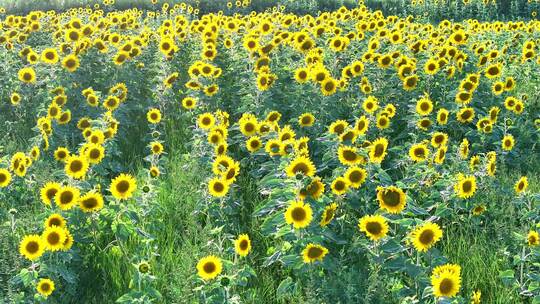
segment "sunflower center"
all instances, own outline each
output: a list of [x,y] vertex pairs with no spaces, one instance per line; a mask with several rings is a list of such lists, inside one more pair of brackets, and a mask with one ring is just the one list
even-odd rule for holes
[[123,193],[127,192],[130,186],[128,181],[122,180],[116,186],[117,191],[121,193]]
[[334,186],[334,187],[337,191],[341,191],[345,189],[345,183],[342,181],[337,181]]
[[374,152],[375,157],[379,157],[383,154],[385,149],[384,148],[383,144],[376,144],[375,147],[375,154]]
[[58,190],[53,188],[52,189],[48,189],[46,192],[46,195],[49,200],[53,198],[56,194]]
[[244,127],[245,131],[249,132],[253,132],[255,128],[254,124],[250,123],[246,123],[246,125]]
[[42,283],[40,287],[42,291],[47,292],[50,290],[50,285],[47,283]]
[[414,155],[419,158],[424,158],[425,156],[425,150],[422,148],[416,148],[414,151]]
[[203,269],[206,273],[212,273],[216,271],[216,266],[213,262],[209,262],[204,264]]
[[90,208],[95,208],[98,204],[96,198],[92,197],[90,198],[88,198],[82,201],[82,204],[87,208],[92,209]]
[[444,278],[441,282],[439,287],[440,291],[443,295],[445,294],[449,294],[452,290],[454,286],[454,284],[452,280],[448,278]]
[[361,181],[363,177],[363,175],[361,171],[357,170],[356,171],[352,171],[349,175],[349,180],[353,183],[357,183]]
[[76,172],[78,172],[82,170],[83,166],[82,162],[80,160],[76,160],[72,162],[71,161],[70,167],[71,171]]
[[50,227],[55,226],[61,227],[60,226],[62,225],[62,221],[58,218],[51,218],[49,221],[49,225]]
[[472,183],[469,181],[465,181],[462,186],[463,191],[466,192],[470,192],[472,188]]
[[90,158],[93,159],[98,159],[100,157],[101,153],[98,149],[92,149],[89,154]]
[[292,170],[295,174],[299,173],[303,173],[303,174],[307,175],[307,174],[309,170],[308,165],[306,163],[300,162],[294,166]]
[[27,251],[32,254],[36,253],[39,249],[39,244],[37,242],[33,241],[31,242],[29,242],[25,247],[26,251]]
[[348,161],[355,161],[357,158],[357,154],[353,151],[349,150],[345,150],[343,153],[343,157]]
[[308,251],[308,257],[312,259],[314,259],[318,258],[323,254],[323,250],[321,248],[315,247],[311,247]]
[[366,226],[366,229],[370,234],[377,235],[382,232],[382,227],[380,223],[376,222],[368,222]]
[[218,193],[223,191],[224,189],[224,185],[220,182],[218,182],[213,185],[213,187],[214,191],[218,192]]
[[29,73],[25,73],[23,76],[23,77],[26,81],[30,81],[32,79],[32,75]]
[[244,239],[240,242],[239,246],[241,250],[246,250],[248,247],[248,241]]
[[6,175],[2,173],[1,175],[0,173],[0,183],[2,183],[6,181],[7,180],[7,176]]
[[388,191],[384,191],[382,196],[385,204],[393,207],[394,206],[398,206],[400,203],[400,195],[397,191],[391,190],[386,190]]
[[301,207],[297,207],[293,209],[291,214],[292,218],[296,221],[301,221],[305,220],[305,219],[307,215],[305,210]]
[[431,244],[434,238],[434,232],[431,230],[425,230],[420,234],[419,239],[420,242],[425,245]]
[[47,237],[47,242],[52,245],[58,244],[60,241],[60,235],[58,233],[54,232],[52,233],[50,233]]
[[71,203],[74,197],[73,193],[69,191],[67,191],[62,193],[61,192],[60,199],[60,204],[67,204]]

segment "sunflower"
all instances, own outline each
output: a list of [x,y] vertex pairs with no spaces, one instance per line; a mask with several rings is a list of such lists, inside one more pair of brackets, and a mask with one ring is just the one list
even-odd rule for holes
[[446,146],[448,141],[448,136],[446,133],[440,132],[435,132],[432,136],[431,141],[431,145],[436,148],[438,148],[442,146]]
[[322,214],[320,224],[321,227],[325,227],[326,226],[331,222],[335,215],[337,208],[338,207],[336,203],[331,203],[330,205],[326,206]]
[[56,194],[62,186],[58,183],[54,182],[48,182],[41,188],[40,193],[40,197],[43,203],[49,206],[51,205],[52,201],[55,197]]
[[359,188],[365,181],[367,176],[367,172],[365,169],[355,166],[348,168],[347,170],[344,175],[344,176],[347,180],[350,187],[355,188]]
[[77,70],[80,64],[77,56],[73,54],[66,56],[62,61],[62,66],[70,72],[73,72]]
[[103,146],[96,144],[88,144],[88,145],[85,150],[85,154],[84,152],[86,158],[90,164],[99,164],[103,159],[105,155],[105,149]]
[[495,176],[496,168],[496,160],[494,159],[490,159],[492,160],[488,160],[486,167],[487,174],[490,176]]
[[327,77],[326,79],[321,82],[321,91],[324,96],[328,96],[332,95],[336,92],[337,86],[336,80],[330,77]]
[[44,225],[45,229],[50,227],[57,226],[55,227],[65,228],[66,226],[66,220],[59,214],[56,213],[52,214],[45,220]]
[[482,214],[483,213],[487,210],[486,206],[484,204],[481,204],[474,206],[472,210],[473,215],[477,216]]
[[506,151],[511,151],[513,148],[515,143],[515,139],[514,138],[511,134],[506,134],[508,135],[505,135],[502,141],[502,149]]
[[501,75],[502,71],[502,64],[492,64],[485,69],[484,73],[487,78],[492,79],[497,77]]
[[71,155],[73,156],[68,157],[65,163],[65,173],[72,178],[77,179],[84,179],[85,176],[89,168],[89,164],[85,157],[81,156]]
[[83,212],[96,212],[102,209],[104,205],[104,200],[102,196],[99,192],[92,191],[87,193],[79,198],[79,205]]
[[252,153],[258,151],[262,146],[262,142],[259,136],[251,136],[246,142],[246,147],[248,150],[248,151]]
[[222,178],[214,177],[208,183],[208,190],[210,194],[214,197],[222,197],[226,195],[228,193],[229,189],[229,184],[231,184]]
[[379,186],[377,189],[377,198],[380,207],[390,213],[398,214],[398,213],[402,212],[406,205],[406,195],[403,190],[399,188],[394,186],[384,187]]
[[416,75],[412,75],[405,77],[403,80],[403,89],[407,91],[411,91],[415,89],[418,82],[418,76]]
[[47,278],[41,278],[37,284],[36,289],[38,293],[46,298],[47,297],[52,294],[52,293],[55,289],[55,285],[53,281]]
[[318,260],[321,261],[323,260],[324,256],[328,253],[328,249],[320,245],[311,243],[309,243],[302,252],[302,255],[304,263],[312,263]]
[[363,101],[362,106],[364,110],[365,111],[370,114],[373,114],[379,107],[377,98],[373,96],[369,96]]
[[368,118],[364,115],[362,116],[356,120],[354,128],[359,135],[364,135],[367,131],[369,127],[369,122]]
[[19,70],[18,75],[19,80],[26,83],[34,83],[36,80],[36,73],[34,69],[30,67],[26,67]]
[[540,240],[539,233],[536,231],[534,231],[530,230],[527,236],[527,241],[529,246],[539,246],[540,244]]
[[198,271],[198,275],[204,280],[210,280],[216,277],[221,273],[222,269],[222,262],[218,257],[211,255],[212,256],[207,256],[199,260],[196,267]]
[[0,188],[4,188],[8,186],[10,183],[12,178],[10,173],[7,169],[1,168],[0,169]]
[[340,135],[345,132],[346,128],[348,127],[348,123],[346,121],[342,120],[337,120],[330,124],[330,125],[328,129],[330,134],[335,134],[339,136]]
[[19,251],[22,256],[31,261],[35,260],[42,256],[45,251],[46,245],[43,239],[38,235],[26,235],[21,241],[19,245]]
[[459,147],[459,154],[460,158],[464,159],[468,158],[470,150],[468,138],[464,138],[460,144]]
[[21,99],[21,95],[16,92],[13,92],[10,97],[10,101],[12,105],[18,105],[20,103]]
[[528,179],[526,176],[522,176],[516,183],[514,187],[515,192],[518,194],[523,192],[527,190],[528,186]]
[[384,112],[378,115],[377,116],[376,121],[376,125],[378,129],[382,130],[388,128],[390,125],[390,120]]
[[471,297],[471,304],[481,304],[481,291],[479,290],[475,291],[474,291]]
[[250,116],[250,117],[243,119],[239,121],[241,133],[246,136],[252,136],[256,134],[257,133],[259,124],[256,118]]
[[122,173],[118,176],[112,180],[111,184],[109,189],[114,198],[120,200],[124,199],[128,199],[132,197],[133,193],[137,187],[136,180],[132,175]]
[[47,250],[52,251],[56,251],[61,250],[66,237],[65,230],[62,228],[55,226],[51,227],[46,228],[42,235],[42,239],[44,240],[46,247]]
[[152,108],[147,113],[147,121],[152,124],[156,124],[160,122],[162,116],[160,111],[158,110],[160,109]]
[[305,187],[305,188],[300,190],[299,193],[300,198],[304,199],[308,196],[310,196],[314,199],[316,200],[320,198],[320,196],[324,193],[325,187],[324,183],[321,181],[320,177],[315,177],[311,182],[310,184]]
[[446,297],[451,298],[457,295],[461,286],[460,268],[458,265],[446,264],[448,265],[439,266],[434,269],[432,274],[431,281],[433,292],[435,297]]
[[287,209],[284,214],[285,218],[287,224],[292,224],[295,229],[304,228],[308,226],[312,220],[312,209],[310,205],[301,201],[292,201]]
[[387,153],[388,141],[386,138],[381,137],[372,142],[370,146],[369,155],[370,162],[374,163],[378,163],[380,164],[384,159]]
[[342,177],[337,177],[331,184],[331,189],[333,193],[337,195],[341,195],[345,194],[348,190],[350,185],[348,180],[346,178]]
[[437,123],[440,125],[446,125],[448,121],[449,113],[449,111],[445,109],[440,109],[437,113]]
[[474,119],[475,115],[475,112],[473,108],[469,107],[465,108],[460,109],[456,115],[458,121],[462,123],[466,123],[470,122]]
[[62,245],[61,251],[68,251],[72,246],[74,242],[74,239],[72,235],[66,227],[64,227],[64,232],[66,236],[66,237]]
[[362,162],[363,161],[363,157],[356,152],[358,152],[356,148],[354,147],[347,146],[341,145],[338,149],[338,157],[340,162],[344,165],[350,166],[358,164]]
[[440,227],[435,223],[428,222],[417,228],[411,232],[410,237],[416,250],[420,251],[425,252],[430,248],[437,242],[439,241],[443,233]]
[[409,150],[409,157],[415,162],[422,162],[426,160],[429,156],[429,150],[426,144],[422,143],[418,143],[420,144],[413,144]]
[[441,146],[435,153],[433,162],[434,161],[437,164],[442,164],[444,161],[446,154],[447,150],[447,147],[445,146]]
[[57,50],[53,48],[48,48],[44,50],[43,50],[41,54],[41,61],[48,64],[56,64],[59,60],[59,56]]
[[457,183],[455,184],[454,189],[458,197],[465,199],[469,198],[473,196],[475,192],[477,187],[476,184],[476,179],[474,175],[466,176],[459,174],[458,177]]
[[103,102],[103,107],[109,111],[113,111],[119,107],[120,103],[120,99],[116,96],[107,96]]
[[360,230],[365,233],[367,237],[368,237],[373,241],[377,241],[387,235],[389,229],[388,224],[386,220],[383,216],[379,215],[366,215],[359,220],[358,226]]
[[314,165],[311,160],[307,157],[303,156],[299,156],[292,160],[286,169],[286,173],[288,177],[296,177],[298,173],[299,174],[310,177],[314,176],[316,170]]
[[244,257],[248,255],[251,250],[251,240],[250,240],[248,235],[246,234],[242,234],[238,236],[238,237],[235,241],[235,252],[241,256]]
[[416,104],[416,111],[419,115],[423,116],[427,116],[428,115],[432,112],[433,108],[433,104],[429,97],[426,94],[426,96],[418,100]]
[[192,97],[186,97],[182,99],[182,105],[184,109],[190,110],[195,108],[197,104],[197,99],[196,99]]
[[303,113],[303,114],[299,116],[298,121],[299,125],[303,127],[308,127],[313,126],[313,125],[315,121],[315,117],[313,114],[309,113]]
[[77,202],[79,198],[80,194],[80,189],[70,186],[61,186],[54,195],[54,200],[56,205],[62,210],[68,210],[72,208]]

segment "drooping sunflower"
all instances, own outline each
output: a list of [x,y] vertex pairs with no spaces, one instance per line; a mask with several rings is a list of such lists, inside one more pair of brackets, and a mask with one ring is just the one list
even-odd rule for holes
[[79,205],[82,211],[85,212],[96,212],[102,209],[104,205],[104,200],[102,195],[98,192],[94,191],[90,191],[84,195],[79,198]]
[[208,190],[210,194],[214,197],[221,197],[225,196],[228,192],[230,183],[224,179],[223,178],[213,177],[208,183]]
[[311,177],[314,176],[316,170],[314,165],[311,160],[307,157],[303,156],[299,156],[292,160],[291,163],[287,166],[286,171],[286,173],[288,177],[294,177],[298,174],[302,174],[302,175]]
[[72,246],[74,242],[74,239],[72,235],[67,228],[68,227],[64,227],[64,232],[66,236],[66,237],[62,245],[61,251],[68,251]]
[[418,143],[411,146],[409,150],[409,157],[415,162],[422,162],[428,159],[429,155],[429,150],[426,144],[422,143]]
[[111,184],[109,189],[114,198],[119,199],[117,200],[127,199],[131,198],[133,194],[137,187],[136,180],[132,175],[122,173],[118,176],[112,180]]
[[152,124],[156,124],[160,122],[161,121],[162,115],[159,109],[153,108],[147,111],[147,121]]
[[44,229],[55,226],[62,228],[63,228],[66,226],[66,222],[65,218],[61,215],[57,213],[53,213],[55,214],[52,214],[46,219],[44,223]]
[[10,173],[7,169],[1,168],[0,169],[0,188],[4,188],[8,186],[10,183],[12,178]]
[[318,261],[322,261],[327,253],[328,253],[328,249],[323,246],[317,244],[309,243],[302,252],[302,255],[304,263],[312,263],[318,260]]
[[57,251],[62,249],[66,236],[64,229],[56,226],[52,226],[54,227],[50,227],[46,228],[42,235],[42,238],[45,244],[47,250],[52,251]]
[[72,208],[77,202],[80,195],[80,189],[70,186],[62,186],[57,191],[54,196],[54,201],[57,206],[62,210],[68,210]]
[[508,134],[504,136],[504,137],[501,144],[502,145],[502,149],[506,151],[511,151],[513,148],[515,143],[515,139],[514,138],[511,134]]
[[377,189],[377,198],[380,207],[390,213],[397,214],[403,211],[406,205],[406,195],[404,191],[398,187],[394,186],[383,187],[379,186]]
[[330,205],[326,206],[323,212],[321,217],[320,226],[323,227],[327,226],[332,220],[335,216],[336,211],[338,206],[337,205],[336,203],[331,203]]
[[363,168],[355,166],[351,167],[345,172],[344,176],[347,180],[351,188],[358,188],[365,182],[367,175],[367,171]]
[[72,178],[77,179],[84,179],[87,173],[89,168],[89,164],[86,158],[82,156],[73,155],[68,158],[67,159],[65,163],[65,173]]
[[415,248],[419,251],[424,252],[431,248],[435,243],[439,241],[443,233],[440,227],[436,223],[428,222],[418,227],[413,231],[411,232],[410,237]]
[[474,175],[466,176],[460,174],[458,177],[457,183],[455,184],[454,189],[458,197],[465,199],[469,198],[473,196],[475,192],[477,187],[476,184],[476,179]]
[[522,176],[516,183],[514,187],[515,192],[518,194],[519,194],[527,190],[528,186],[528,179],[526,176]]
[[312,214],[313,212],[311,206],[307,203],[302,202],[304,201],[292,201],[287,209],[284,214],[285,218],[287,224],[292,224],[295,229],[304,228],[310,224],[312,220]]
[[448,265],[439,266],[433,270],[431,281],[433,292],[435,297],[447,297],[451,298],[457,295],[459,291],[461,286],[460,268],[458,265],[446,264]]
[[222,269],[222,262],[218,257],[211,255],[212,256],[207,256],[199,260],[197,264],[198,275],[204,280],[207,281],[212,279],[216,277],[221,273]]
[[388,224],[386,220],[383,216],[379,215],[366,215],[359,220],[358,226],[360,230],[365,233],[367,237],[373,241],[377,241],[387,235],[389,229]]
[[46,246],[43,239],[38,235],[26,235],[21,241],[19,245],[19,251],[22,256],[31,261],[35,260],[42,256],[45,251]]
[[387,153],[388,142],[387,138],[381,137],[372,142],[370,146],[369,156],[370,162],[374,163],[378,163],[380,164],[384,159]]
[[238,237],[235,241],[235,252],[241,256],[244,257],[248,255],[251,250],[251,240],[250,240],[248,235],[246,234],[242,234],[238,236]]
[[527,242],[529,246],[539,246],[540,244],[540,239],[538,231],[530,230],[527,236]]
[[52,294],[52,293],[55,289],[55,285],[53,281],[47,278],[43,278],[38,281],[36,288],[37,292],[41,295],[46,298]]

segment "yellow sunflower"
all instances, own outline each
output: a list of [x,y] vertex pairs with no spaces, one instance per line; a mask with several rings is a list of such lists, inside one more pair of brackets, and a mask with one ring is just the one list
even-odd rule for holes
[[360,230],[365,233],[367,237],[373,241],[377,241],[387,235],[389,229],[388,224],[386,220],[383,216],[379,215],[366,215],[359,220],[358,226]]
[[10,183],[12,178],[10,173],[7,169],[1,168],[0,169],[0,188],[4,188],[8,186]]
[[348,190],[350,185],[348,180],[344,177],[336,177],[331,184],[331,188],[332,192],[333,193],[337,195],[344,195]]
[[511,134],[508,134],[503,137],[501,145],[502,145],[502,149],[506,151],[511,151],[513,148],[515,143],[515,139],[514,138]]
[[89,168],[89,164],[86,158],[81,156],[80,156],[73,155],[68,158],[67,159],[65,165],[65,173],[72,178],[77,179],[84,179]]
[[439,266],[435,268],[432,275],[431,280],[433,291],[435,297],[446,297],[451,298],[457,295],[459,291],[461,286],[460,267],[456,265],[450,265]]
[[208,183],[208,190],[210,194],[214,197],[222,197],[226,195],[228,193],[229,189],[229,185],[230,183],[226,180],[222,178],[214,177]]
[[243,257],[247,256],[251,250],[251,240],[250,240],[248,235],[246,234],[242,234],[238,236],[238,237],[235,241],[235,249],[236,253]]
[[313,114],[309,113],[303,113],[303,114],[299,116],[298,121],[299,125],[303,127],[312,127],[315,121],[315,117]]
[[53,281],[47,278],[43,278],[38,281],[36,288],[37,292],[41,295],[45,297],[45,298],[52,294],[52,293],[55,289],[55,285]]
[[56,205],[62,210],[68,210],[72,208],[77,202],[80,195],[80,190],[77,188],[70,186],[62,186],[57,191],[54,196],[54,200]]
[[36,80],[36,73],[34,69],[30,67],[27,67],[20,70],[19,69],[18,76],[19,80],[26,83],[34,83]]
[[302,255],[304,263],[309,264],[307,263],[312,263],[318,260],[318,261],[322,261],[327,253],[328,253],[328,249],[323,246],[317,244],[309,243],[302,252]]
[[522,176],[516,183],[514,187],[515,192],[519,194],[527,190],[528,186],[528,179],[526,176]]
[[42,238],[46,246],[47,250],[52,251],[57,251],[62,249],[66,237],[65,230],[62,228],[55,226],[51,227],[46,228],[42,235]]
[[338,206],[337,205],[336,203],[331,203],[330,205],[326,206],[323,212],[321,217],[320,226],[323,227],[327,226],[332,220],[335,216],[336,211]]
[[262,141],[259,136],[251,136],[246,142],[246,148],[247,148],[249,152],[253,153],[259,150],[262,146]]
[[38,235],[26,235],[21,241],[19,245],[19,251],[22,256],[31,261],[35,260],[42,256],[45,251],[46,245],[43,239]]
[[379,186],[377,189],[377,198],[380,207],[390,213],[398,214],[398,213],[402,212],[406,205],[406,196],[405,192],[401,189],[395,186],[383,187]]
[[527,236],[527,242],[529,246],[539,246],[540,244],[540,240],[539,233],[536,231],[530,230]]
[[416,106],[416,111],[419,115],[423,116],[427,116],[428,115],[432,112],[433,108],[433,104],[431,100],[430,101],[429,96],[426,95],[426,96],[418,100]]
[[207,281],[212,279],[216,277],[221,273],[222,269],[222,262],[218,257],[211,255],[212,256],[207,256],[199,260],[197,264],[198,275],[204,280]]
[[114,198],[119,199],[117,200],[127,199],[131,198],[133,194],[137,187],[136,180],[132,175],[122,173],[118,176],[112,180],[111,184],[109,189]]
[[161,121],[162,115],[159,109],[153,108],[147,111],[147,121],[152,124],[156,124],[160,122]]
[[439,226],[435,223],[428,222],[422,225],[411,232],[410,237],[414,246],[416,250],[424,252],[431,248],[435,243],[439,241],[442,236],[443,232]]
[[54,182],[47,182],[40,190],[40,197],[42,202],[46,205],[50,206],[56,194],[61,187],[62,186],[58,183]]
[[338,149],[338,158],[340,162],[344,165],[349,166],[355,165],[360,163],[363,162],[364,158],[360,155],[358,153],[357,148],[350,146],[341,145]]
[[46,219],[44,223],[44,229],[55,226],[62,228],[64,228],[66,225],[66,219],[59,214],[55,213],[53,214],[52,214]]
[[381,137],[372,142],[370,146],[369,154],[370,162],[374,163],[378,163],[380,164],[384,159],[387,153],[388,141],[386,138]]
[[476,179],[474,175],[466,176],[465,176],[461,174],[459,175],[458,176],[458,180],[454,187],[454,189],[458,197],[465,199],[469,198],[473,196],[475,192],[477,187],[476,184]]
[[87,193],[79,198],[79,205],[82,211],[85,212],[96,212],[102,209],[104,205],[104,200],[102,196],[99,192],[92,191]]
[[344,176],[347,180],[351,188],[359,188],[365,181],[367,176],[367,172],[364,168],[356,167],[358,166],[354,166],[347,169],[347,170],[344,175]]
[[311,177],[314,176],[316,170],[315,167],[309,158],[304,156],[299,156],[292,160],[291,163],[287,166],[286,171],[286,173],[288,177],[294,177],[298,174],[302,174],[302,175]]
[[422,162],[426,160],[429,156],[429,150],[426,144],[422,143],[418,143],[420,144],[413,144],[409,150],[409,158],[415,162]]
[[301,201],[292,201],[287,209],[284,214],[285,218],[287,224],[292,224],[295,229],[303,228],[307,227],[310,223],[312,219],[312,209],[310,205]]

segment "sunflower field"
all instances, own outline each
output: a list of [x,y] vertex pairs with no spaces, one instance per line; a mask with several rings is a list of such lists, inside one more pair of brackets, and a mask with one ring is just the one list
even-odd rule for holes
[[342,1],[335,0],[145,1],[46,1],[34,3],[0,0],[0,122],[0,303],[510,303],[540,303],[540,22],[536,18],[539,1],[460,0]]

